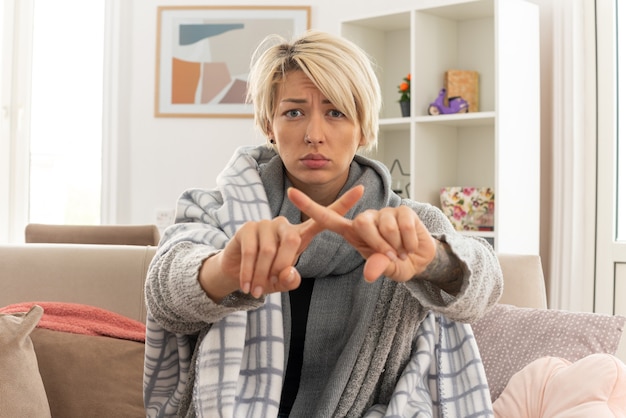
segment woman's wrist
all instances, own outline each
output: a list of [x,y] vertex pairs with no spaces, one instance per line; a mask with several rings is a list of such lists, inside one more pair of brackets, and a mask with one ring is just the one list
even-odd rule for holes
[[221,258],[223,254],[223,251],[219,251],[205,259],[200,269],[198,276],[198,281],[208,297],[218,304],[227,296],[238,290],[238,283],[236,284],[224,278],[224,276],[221,270]]
[[419,280],[427,280],[443,290],[447,293],[453,295],[457,294],[460,290],[462,285],[464,273],[461,262],[453,252],[448,244],[439,240],[435,239],[436,245],[436,251],[433,259],[422,273],[414,277]]

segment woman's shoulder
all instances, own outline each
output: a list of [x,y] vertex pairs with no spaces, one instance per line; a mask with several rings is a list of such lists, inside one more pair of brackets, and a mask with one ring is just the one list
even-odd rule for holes
[[401,204],[410,207],[415,210],[426,213],[434,211],[435,212],[442,212],[439,208],[429,203],[417,201],[409,198],[402,198]]
[[410,199],[403,199],[401,204],[412,208],[427,228],[432,232],[450,232],[454,230],[445,214],[437,206],[424,202],[420,202]]

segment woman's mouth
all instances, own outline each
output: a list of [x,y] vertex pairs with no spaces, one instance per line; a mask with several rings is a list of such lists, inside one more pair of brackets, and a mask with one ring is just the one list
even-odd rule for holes
[[329,163],[328,159],[322,155],[316,154],[308,154],[299,161],[308,168],[313,169],[317,169],[322,168]]

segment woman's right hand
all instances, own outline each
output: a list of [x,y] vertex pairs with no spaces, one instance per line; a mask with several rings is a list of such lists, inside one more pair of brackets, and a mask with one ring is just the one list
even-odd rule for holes
[[[294,266],[300,255],[307,247],[316,234],[324,230],[312,219],[296,225],[290,224],[285,217],[278,217],[273,219],[247,222],[238,230],[222,251],[205,260],[200,271],[199,282],[209,297],[218,303],[227,295],[237,290],[248,293],[257,298],[269,293],[293,290],[299,286],[301,278]],[[327,208],[342,216],[346,214],[363,195],[363,187],[357,187],[348,191]]]

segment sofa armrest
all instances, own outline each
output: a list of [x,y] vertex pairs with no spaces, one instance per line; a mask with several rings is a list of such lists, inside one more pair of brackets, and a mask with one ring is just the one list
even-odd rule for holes
[[520,307],[546,309],[547,305],[546,288],[540,256],[536,255],[508,254],[498,254],[498,258],[502,269],[504,280],[504,291],[499,303],[514,305]]
[[25,228],[25,243],[62,243],[85,244],[132,245],[147,246],[157,246],[160,239],[160,233],[156,225],[149,224],[143,225],[94,225],[40,224],[30,223]]
[[0,307],[19,302],[50,301],[80,303],[90,305],[109,310],[145,323],[146,311],[144,296],[144,284],[149,264],[156,251],[156,247],[148,246],[117,245],[77,244],[12,244],[0,246]]

